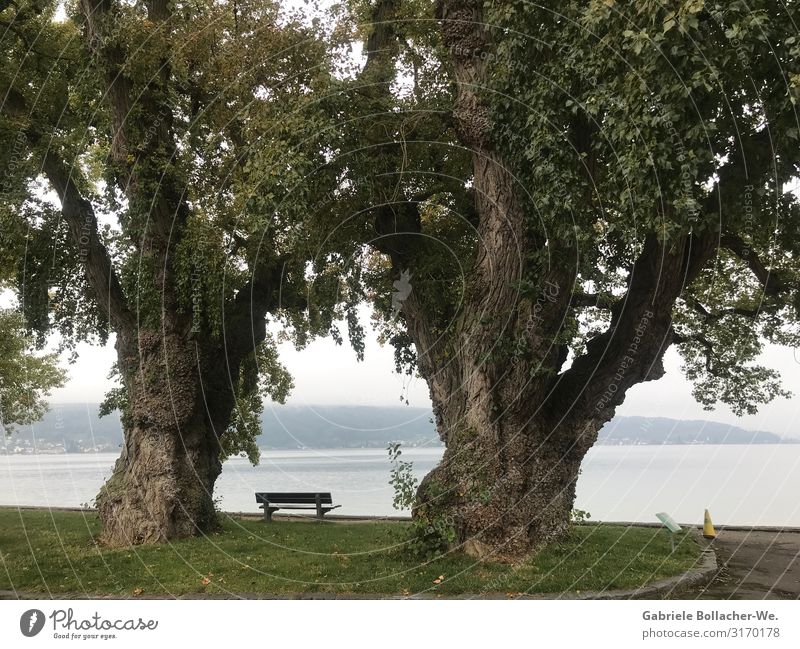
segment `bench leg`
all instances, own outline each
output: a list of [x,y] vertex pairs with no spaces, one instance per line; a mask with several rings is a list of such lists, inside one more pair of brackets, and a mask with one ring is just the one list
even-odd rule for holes
[[264,521],[267,522],[272,522],[272,514],[279,509],[275,508],[269,507],[265,505],[264,510]]

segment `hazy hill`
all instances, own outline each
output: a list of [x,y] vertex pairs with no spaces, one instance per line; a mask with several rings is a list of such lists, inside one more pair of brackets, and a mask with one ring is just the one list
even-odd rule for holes
[[[389,441],[402,441],[407,445],[435,445],[439,443],[432,421],[432,414],[428,409],[399,407],[326,406],[271,406],[266,408],[259,446],[282,449],[301,448],[340,448],[385,447]],[[115,415],[99,419],[96,404],[62,404],[53,406],[43,420],[31,427],[23,427],[4,445],[9,452],[23,452],[34,449],[55,451],[60,448],[72,452],[91,450],[115,451],[122,442],[119,418]],[[665,418],[619,417],[601,429],[598,443],[608,445],[697,444],[758,444],[797,443],[798,440],[782,438],[774,433],[748,430],[735,426],[713,422],[677,420]]]
[[604,427],[600,432],[598,443],[616,445],[639,444],[651,445],[656,444],[761,444],[796,443],[800,440],[788,439],[770,432],[749,430],[737,426],[715,422],[699,420],[678,420],[666,418],[631,417],[617,417]]

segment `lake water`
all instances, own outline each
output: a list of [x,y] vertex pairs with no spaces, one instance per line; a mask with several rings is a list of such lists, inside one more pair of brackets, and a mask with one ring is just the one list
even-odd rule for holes
[[[800,445],[732,445],[710,446],[687,445],[681,446],[597,446],[588,453],[579,482],[576,507],[589,511],[593,520],[655,522],[654,513],[665,510],[680,522],[701,523],[704,509],[709,508],[716,524],[800,526]],[[335,502],[343,505],[336,513],[358,515],[392,515],[392,489],[388,483],[390,468],[386,451],[377,449],[266,451],[259,466],[254,468],[244,459],[233,459],[226,462],[216,488],[221,508],[226,511],[259,512],[253,497],[254,491],[332,491]],[[108,475],[117,455],[103,454],[27,455],[0,456],[0,505],[77,506],[91,501]],[[405,448],[402,458],[413,462],[415,473],[421,477],[437,463],[443,452],[440,448]]]

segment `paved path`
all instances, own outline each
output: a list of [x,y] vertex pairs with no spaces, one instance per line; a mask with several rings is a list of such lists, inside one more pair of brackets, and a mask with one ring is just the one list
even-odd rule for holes
[[800,531],[743,531],[722,529],[713,543],[720,569],[716,576],[707,586],[692,592],[681,594],[680,598],[721,599],[800,599]]

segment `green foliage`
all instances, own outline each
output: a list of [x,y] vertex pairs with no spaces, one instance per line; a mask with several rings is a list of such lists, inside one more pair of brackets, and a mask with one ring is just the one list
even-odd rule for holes
[[[157,331],[165,317],[190,316],[195,340],[220,347],[238,298],[251,296],[256,278],[279,276],[267,313],[299,348],[319,334],[344,340],[335,322],[343,320],[360,359],[365,333],[357,322],[356,305],[366,297],[373,303],[380,337],[395,346],[397,369],[413,374],[417,358],[405,313],[392,317],[391,293],[397,270],[411,270],[414,295],[436,340],[444,341],[435,361],[447,361],[461,344],[463,306],[476,292],[472,271],[481,251],[471,155],[453,128],[453,55],[443,47],[432,0],[398,2],[390,37],[365,70],[349,54],[353,41],[375,39],[386,25],[373,24],[374,1],[352,0],[311,21],[271,0],[170,4],[168,18],[156,25],[141,3],[110,1],[91,27],[76,2],[67,3],[67,20],[55,22],[56,0],[20,0],[0,5],[4,34],[0,62],[0,93],[7,98],[0,113],[0,272],[12,283],[38,348],[57,330],[66,349],[83,340],[105,342],[111,327],[97,295],[87,284],[81,256],[40,176],[47,153],[62,158],[79,193],[108,224],[100,233],[138,325]],[[569,1],[485,3],[489,40],[483,98],[490,110],[493,143],[515,180],[515,192],[527,215],[520,297],[535,304],[546,269],[567,264],[578,272],[573,289],[610,299],[623,295],[645,234],[654,232],[667,243],[704,230],[737,235],[782,283],[781,290],[766,290],[742,257],[723,250],[675,305],[673,318],[686,373],[704,406],[722,402],[742,413],[785,393],[775,373],[756,362],[765,342],[800,345],[798,273],[800,206],[786,184],[800,174],[796,108],[800,92],[797,3],[638,0],[634,3]],[[268,341],[234,378],[237,406],[225,452],[256,455],[252,439],[263,394],[286,395],[289,376],[277,367]],[[611,321],[607,310],[573,305],[545,345],[566,346],[578,355]],[[491,355],[515,361],[532,355],[532,344],[511,327],[491,342]],[[131,102],[121,126],[109,80],[123,83]],[[481,315],[488,323],[504,322],[514,308]],[[376,225],[382,208],[387,220],[396,233]],[[253,368],[275,384],[272,388],[253,377]],[[107,404],[125,404],[119,387]]]
[[[800,341],[796,308],[798,217],[800,213],[796,195],[787,192],[787,183],[800,172],[796,105],[800,95],[796,5],[764,0],[754,2],[657,2],[646,0],[628,4],[596,2],[487,3],[488,18],[497,47],[489,60],[492,83],[487,92],[498,142],[525,191],[519,192],[531,206],[531,235],[565,241],[579,252],[578,286],[588,292],[619,296],[625,289],[643,232],[654,232],[667,242],[704,229],[736,234],[788,285],[779,293],[767,290],[750,273],[745,262],[722,249],[715,263],[688,290],[674,313],[687,377],[695,383],[694,396],[707,407],[722,401],[739,413],[753,413],[758,405],[784,395],[776,373],[755,363],[766,341],[794,346]],[[578,352],[602,323],[593,313],[574,313],[581,323],[568,343]],[[528,269],[533,282],[540,268],[535,262]],[[697,304],[713,315],[704,317]]]
[[451,516],[437,512],[430,512],[426,514],[421,512],[420,517],[412,522],[409,532],[409,539],[408,548],[412,555],[427,561],[431,560],[452,550],[458,540],[455,523]]
[[[407,541],[403,550],[422,560],[430,560],[444,553],[453,547],[457,539],[455,525],[450,515],[443,513],[437,508],[431,507],[420,501],[418,494],[419,482],[413,474],[413,463],[401,460],[401,444],[396,442],[390,444],[387,449],[392,467],[389,482],[394,490],[393,507],[398,510],[413,510],[414,515],[411,523],[408,527]],[[435,500],[442,497],[443,491],[439,486],[430,483],[426,485],[427,497]]]
[[586,522],[591,519],[591,514],[587,511],[575,508],[571,511],[570,516],[570,522],[573,524],[581,524]]
[[[576,269],[575,285],[560,290],[596,295],[607,303],[624,296],[647,233],[668,244],[705,231],[741,239],[745,256],[732,254],[725,245],[675,304],[673,315],[678,349],[697,398],[707,407],[723,402],[738,413],[753,412],[759,405],[786,394],[775,372],[757,363],[766,342],[795,347],[800,343],[800,271],[797,267],[800,215],[797,195],[787,190],[800,174],[800,133],[796,111],[800,90],[800,46],[797,4],[770,0],[719,2],[696,0],[617,2],[594,0],[590,2],[486,2],[483,9],[490,46],[473,54],[486,68],[479,93],[489,110],[492,144],[515,179],[514,193],[527,217],[523,276],[517,279],[521,299],[535,302],[549,270],[567,265]],[[416,372],[416,355],[404,314],[394,321],[391,315],[392,269],[412,271],[415,298],[437,338],[458,347],[464,306],[474,292],[474,262],[480,252],[471,160],[451,122],[438,119],[454,110],[453,53],[446,51],[431,24],[432,3],[400,3],[397,26],[399,51],[387,47],[396,68],[376,66],[376,76],[388,75],[393,91],[355,102],[347,110],[359,128],[362,109],[379,134],[360,128],[350,136],[360,145],[346,161],[352,197],[366,205],[393,204],[395,225],[410,234],[376,261],[369,259],[363,277],[382,339],[395,345],[398,371]],[[588,342],[610,327],[612,311],[575,302],[545,342],[583,355]],[[512,325],[491,341],[493,359],[522,361],[534,350]],[[780,290],[755,277],[747,257],[751,252],[781,285]],[[356,2],[355,22],[367,23],[373,3]],[[490,322],[514,322],[508,311],[481,315]],[[416,223],[404,211],[411,202],[420,205]],[[534,373],[548,375],[561,368],[538,367]]]
[[23,318],[19,313],[8,309],[0,309],[0,425],[7,434],[13,433],[15,424],[23,425],[31,423],[41,418],[47,410],[47,397],[52,389],[63,385],[66,377],[64,370],[58,366],[58,354],[37,354],[31,349],[30,340],[25,331]]
[[[185,329],[201,349],[229,348],[226,329],[262,312],[252,323],[257,331],[266,317],[284,327],[278,336],[302,347],[317,335],[339,334],[334,323],[344,319],[358,356],[363,356],[363,334],[355,310],[363,295],[356,265],[364,239],[364,222],[336,223],[325,215],[347,191],[340,166],[329,162],[347,141],[337,127],[347,103],[341,92],[340,57],[353,36],[328,22],[314,24],[271,0],[240,0],[235,3],[208,0],[168,6],[156,17],[152,6],[111,0],[85,16],[86,3],[67,2],[66,20],[55,22],[56,0],[23,0],[0,4],[3,48],[0,52],[0,93],[6,98],[0,108],[0,273],[10,281],[38,347],[56,330],[63,348],[73,350],[79,341],[105,343],[113,327],[104,311],[108,296],[87,279],[85,247],[68,228],[43,162],[58,159],[83,200],[103,224],[98,234],[109,255],[126,304],[140,330]],[[221,437],[223,458],[240,452],[257,461],[255,438],[264,397],[283,402],[291,388],[291,378],[277,360],[276,339],[256,339],[252,349],[237,350],[245,359],[232,383],[236,403],[230,428]],[[125,425],[131,424],[126,383],[111,389],[102,410],[121,409]]]
[[397,510],[408,510],[414,508],[418,481],[413,474],[413,463],[405,461],[399,459],[402,453],[400,443],[389,443],[388,449],[389,457],[392,467],[390,474],[390,483],[394,490],[393,507]]
[[[109,389],[104,396],[103,401],[99,404],[98,413],[98,417],[105,417],[116,411],[120,412],[120,421],[124,430],[128,430],[133,424],[127,390],[120,384]],[[111,381],[115,381],[119,382],[121,378],[118,370],[118,366],[115,362],[107,378]]]
[[293,386],[293,381],[287,369],[280,363],[274,338],[268,335],[257,351],[246,359],[242,366],[236,392],[236,401],[231,422],[226,432],[220,439],[221,448],[220,457],[222,461],[234,455],[243,455],[255,466],[260,462],[260,451],[255,440],[262,432],[261,420],[264,399],[268,398],[275,402],[283,404]]

